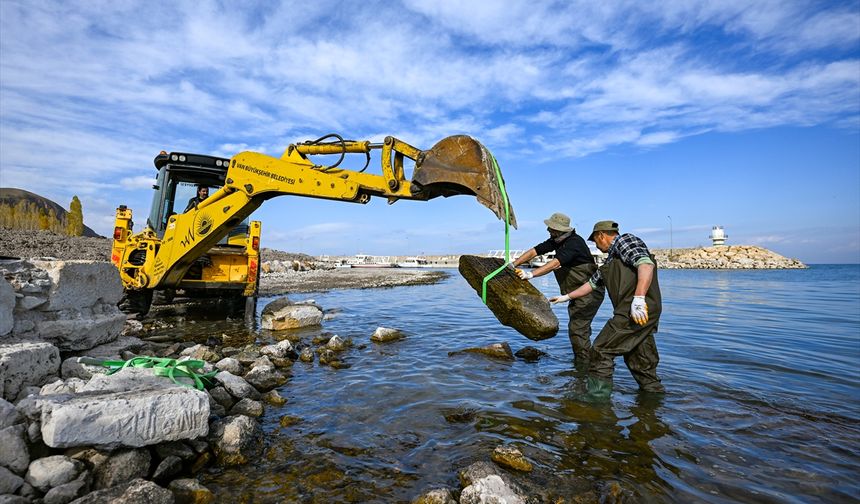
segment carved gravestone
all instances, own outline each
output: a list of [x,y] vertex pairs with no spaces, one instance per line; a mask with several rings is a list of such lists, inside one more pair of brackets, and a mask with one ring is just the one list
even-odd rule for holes
[[[488,308],[502,324],[513,328],[528,338],[537,341],[553,337],[558,332],[559,322],[544,295],[528,282],[519,279],[512,268],[506,268],[488,281],[486,299]],[[497,269],[504,263],[503,259],[464,255],[459,260],[459,272],[481,297],[483,278]]]

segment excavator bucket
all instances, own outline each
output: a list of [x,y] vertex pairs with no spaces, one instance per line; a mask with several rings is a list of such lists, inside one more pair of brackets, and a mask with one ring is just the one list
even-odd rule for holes
[[[466,135],[455,135],[443,139],[418,158],[412,179],[413,193],[430,199],[440,196],[446,197],[463,194],[476,196],[479,202],[490,209],[501,220],[505,219],[505,200],[501,191],[499,178],[501,173],[497,175],[492,156],[486,148],[476,140]],[[516,229],[516,219],[509,200],[507,201],[510,224]],[[500,182],[504,185],[503,177]]]

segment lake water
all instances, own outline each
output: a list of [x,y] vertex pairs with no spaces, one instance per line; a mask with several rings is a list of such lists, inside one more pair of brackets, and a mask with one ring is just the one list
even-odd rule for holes
[[[262,420],[268,447],[260,462],[233,469],[212,469],[202,480],[225,502],[407,502],[428,488],[443,486],[458,488],[457,471],[478,460],[488,460],[493,449],[504,442],[516,445],[535,465],[534,472],[521,478],[545,499],[576,495],[586,488],[616,481],[637,502],[858,502],[860,487],[860,265],[826,265],[803,270],[748,271],[660,270],[664,309],[656,341],[661,355],[659,371],[668,392],[662,399],[640,395],[622,360],[618,358],[611,404],[597,406],[578,403],[571,393],[583,380],[572,364],[572,354],[565,330],[551,340],[532,342],[498,322],[457,272],[437,285],[296,295],[291,299],[312,299],[336,315],[321,330],[352,338],[356,346],[346,352],[347,370],[295,363],[289,382],[278,390],[289,402],[281,407],[268,407]],[[529,344],[549,353],[537,363],[501,362],[470,354],[448,356],[448,351],[506,341],[515,351]],[[396,327],[408,333],[406,340],[381,346],[368,341],[376,326]],[[558,293],[552,276],[532,281],[548,296]],[[595,336],[611,312],[608,298],[594,322]],[[566,309],[555,307],[562,328],[566,328]],[[307,341],[320,331],[301,333]]]

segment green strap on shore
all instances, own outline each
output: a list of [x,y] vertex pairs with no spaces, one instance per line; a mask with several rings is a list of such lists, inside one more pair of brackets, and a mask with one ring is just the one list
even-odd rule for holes
[[[100,360],[83,357],[77,360],[85,364],[102,366],[110,368],[108,376],[128,367],[147,368],[152,369],[155,375],[169,378],[176,384],[195,388],[203,391],[207,385],[211,386],[213,383],[212,378],[217,374],[218,370],[207,373],[197,372],[205,366],[206,362],[202,360],[181,360],[144,356],[140,356],[127,360]],[[179,381],[178,378],[188,378],[193,381],[193,385]]]
[[482,301],[486,306],[486,298],[487,282],[504,269],[510,263],[509,232],[510,218],[508,200],[504,183],[498,165],[494,156],[490,153],[496,175],[499,188],[503,198],[505,213],[505,261],[503,265],[485,277],[482,282]]

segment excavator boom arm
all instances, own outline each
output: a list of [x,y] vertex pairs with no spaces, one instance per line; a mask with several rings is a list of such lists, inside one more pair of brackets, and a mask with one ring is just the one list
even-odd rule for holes
[[[387,198],[390,204],[400,199],[423,200],[459,194],[473,195],[502,219],[506,214],[501,192],[504,186],[488,150],[472,138],[463,135],[445,138],[428,151],[423,151],[393,137],[386,137],[383,143],[347,141],[324,143],[317,142],[291,145],[280,158],[253,152],[241,152],[230,160],[224,185],[189,212],[170,217],[163,237],[145,279],[137,282],[137,287],[152,288],[177,285],[191,264],[266,200],[276,196],[293,195],[367,204],[372,196]],[[376,149],[381,150],[382,175],[313,164],[308,155],[367,154]],[[406,157],[416,162],[412,181],[405,179],[404,164]],[[516,226],[512,210],[508,204],[509,220]]]

